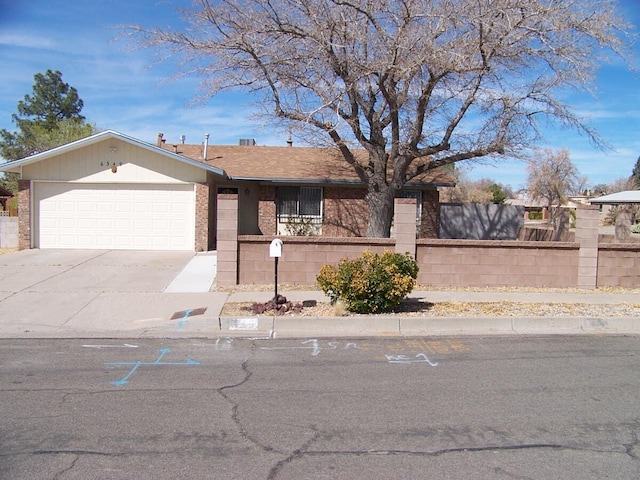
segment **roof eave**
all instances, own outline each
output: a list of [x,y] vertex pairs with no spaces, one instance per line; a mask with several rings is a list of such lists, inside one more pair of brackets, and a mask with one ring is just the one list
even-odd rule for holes
[[[228,178],[231,181],[247,181],[268,183],[277,184],[303,184],[307,185],[311,184],[318,185],[337,185],[360,186],[365,186],[363,182],[356,180],[328,179],[308,179],[286,178],[274,178],[254,177],[232,176]],[[413,188],[424,187],[428,187],[432,188],[437,187],[454,187],[456,183],[446,182],[412,182],[405,184],[405,187]]]

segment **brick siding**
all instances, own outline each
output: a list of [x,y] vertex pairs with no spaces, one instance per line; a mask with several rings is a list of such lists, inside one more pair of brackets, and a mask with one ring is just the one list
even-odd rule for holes
[[369,215],[369,208],[365,198],[366,190],[361,188],[335,187],[323,187],[323,220],[322,235],[328,237],[362,237],[366,234],[367,222]]
[[22,250],[31,248],[31,220],[30,216],[31,200],[31,182],[28,180],[18,180],[18,187],[19,191],[18,196],[18,203],[19,233],[18,248]]
[[275,235],[277,232],[276,209],[276,187],[270,186],[260,186],[259,191],[258,222],[259,231],[264,235]]
[[[340,186],[335,187],[325,186],[323,190],[323,214],[322,237],[365,237],[369,215],[369,208],[365,199],[366,189],[360,188]],[[418,238],[437,238],[439,227],[439,192],[434,189],[423,191],[422,199],[422,211],[421,222],[418,232]],[[273,235],[277,234],[276,199],[277,186],[260,186],[259,202],[259,230],[264,235]]]

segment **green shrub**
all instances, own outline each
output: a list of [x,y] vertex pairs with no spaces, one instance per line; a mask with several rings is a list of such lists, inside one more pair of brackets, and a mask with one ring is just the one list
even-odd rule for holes
[[640,223],[636,223],[638,224],[633,225],[631,229],[631,232],[636,234],[640,234]]
[[418,270],[418,263],[408,254],[404,255],[387,251],[380,255],[366,250],[361,257],[352,260],[342,259],[338,265],[323,265],[317,277],[317,281],[320,287],[334,304],[338,299],[343,301],[349,311],[356,313],[377,313],[389,311],[393,307],[399,304],[412,290],[416,282]]

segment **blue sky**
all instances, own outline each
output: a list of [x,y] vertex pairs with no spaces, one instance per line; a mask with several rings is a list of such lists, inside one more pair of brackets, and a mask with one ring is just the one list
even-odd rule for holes
[[[175,9],[190,4],[190,0],[111,0],[107,2],[84,0],[0,0],[0,58],[2,62],[0,73],[0,128],[14,130],[11,117],[19,100],[32,91],[33,75],[50,69],[62,71],[63,80],[76,88],[84,102],[83,115],[101,129],[111,129],[154,143],[158,132],[163,132],[168,142],[179,142],[180,135],[185,135],[187,143],[201,143],[208,132],[211,144],[237,144],[238,138],[255,138],[260,145],[285,145],[286,138],[266,125],[252,123],[249,117],[253,111],[249,98],[237,94],[219,95],[205,105],[191,106],[199,81],[194,78],[170,82],[163,81],[175,73],[171,63],[152,66],[152,53],[144,50],[127,51],[124,41],[112,41],[118,33],[116,26],[123,24],[141,24],[150,26],[175,27],[181,24]],[[571,104],[612,146],[612,150],[602,151],[594,148],[586,138],[572,131],[549,128],[540,147],[567,148],[580,173],[587,176],[590,184],[606,183],[629,176],[640,153],[640,72],[630,72],[621,61],[600,69],[596,86],[596,97],[585,94],[571,98]],[[467,164],[469,178],[490,178],[518,189],[526,185],[525,163],[503,160],[496,163]],[[640,2],[636,0],[619,0],[626,19],[640,26]]]

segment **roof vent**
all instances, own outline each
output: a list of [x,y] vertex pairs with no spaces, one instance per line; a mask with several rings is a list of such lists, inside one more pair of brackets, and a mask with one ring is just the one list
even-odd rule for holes
[[209,135],[207,132],[204,137],[204,142],[202,156],[203,160],[207,160],[208,147],[209,139]]
[[240,139],[239,141],[239,145],[244,146],[255,146],[256,144],[256,140],[254,139]]

